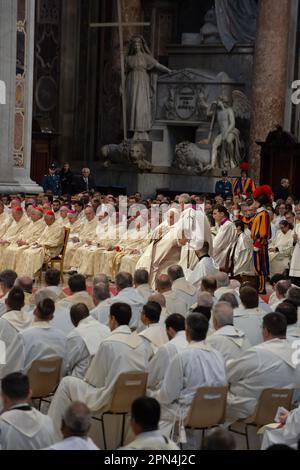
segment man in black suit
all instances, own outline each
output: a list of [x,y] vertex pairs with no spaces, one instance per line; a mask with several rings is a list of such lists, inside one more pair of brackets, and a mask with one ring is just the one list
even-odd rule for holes
[[83,192],[94,192],[95,190],[95,182],[93,177],[91,176],[89,168],[83,168],[82,170],[82,174],[78,179],[75,184],[74,192],[77,194]]

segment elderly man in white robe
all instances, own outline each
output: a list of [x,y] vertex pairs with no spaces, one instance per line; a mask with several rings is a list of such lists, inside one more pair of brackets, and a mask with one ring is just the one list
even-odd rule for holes
[[179,420],[179,427],[180,429],[188,413],[198,387],[221,387],[227,385],[224,359],[222,355],[207,344],[205,340],[209,326],[208,321],[202,314],[194,313],[187,317],[186,322],[186,334],[189,345],[186,349],[176,355],[171,362],[166,371],[162,385],[156,396],[162,407],[162,412],[160,425],[160,429],[165,435],[169,436],[175,422]]
[[214,208],[213,215],[214,219],[218,225],[218,229],[217,234],[213,241],[213,257],[216,264],[219,268],[225,268],[227,250],[234,240],[236,236],[235,225],[230,221],[229,216],[227,209],[223,206],[218,205]]
[[228,302],[219,302],[214,305],[212,312],[213,320],[213,324],[215,332],[207,338],[207,341],[213,348],[222,353],[225,359],[226,365],[230,359],[239,359],[251,346],[244,333],[233,326],[233,308]]
[[110,336],[110,329],[106,326],[100,323],[89,315],[89,311],[86,305],[78,303],[72,306],[70,312],[71,320],[75,328],[67,335],[67,349],[68,365],[67,374],[75,377],[84,378],[92,359],[95,355],[103,340]]
[[168,268],[172,265],[177,264],[180,260],[182,246],[181,241],[178,237],[178,228],[176,224],[179,218],[179,213],[177,209],[173,208],[166,213],[166,221],[154,230],[152,236],[152,240],[141,257],[136,266],[136,269],[142,268],[147,270],[149,272],[151,288],[155,288],[155,279],[162,273],[166,273]]
[[6,302],[7,311],[0,319],[0,338],[5,344],[7,349],[17,336],[19,332],[30,326],[32,322],[32,318],[23,311],[25,295],[21,288],[14,287],[9,293]]
[[205,241],[202,246],[201,249],[196,251],[196,254],[198,258],[198,261],[196,265],[193,270],[185,270],[187,281],[192,284],[197,288],[200,284],[203,278],[207,277],[214,276],[218,273],[218,269],[213,259],[209,254],[209,243]]
[[40,302],[35,309],[33,313],[34,322],[30,326],[19,333],[7,348],[7,361],[6,365],[1,372],[1,376],[18,371],[25,373],[29,371],[34,361],[50,359],[54,357],[58,357],[62,359],[61,368],[60,372],[62,377],[65,373],[67,362],[67,350],[66,346],[67,340],[66,336],[59,330],[51,326],[51,322],[55,309],[54,301],[48,298]]
[[266,312],[261,308],[259,306],[259,297],[257,291],[252,287],[245,286],[240,289],[240,294],[241,306],[235,309],[234,312],[233,322],[235,327],[239,329],[245,333],[252,347],[263,342],[262,331],[262,321],[264,316]]
[[208,243],[209,248],[208,253],[211,257],[213,253],[213,241],[209,222],[205,214],[204,207],[203,205],[197,205],[196,209],[190,207],[190,198],[185,195],[181,195],[179,198],[179,202],[182,212],[179,220],[176,225],[178,234],[183,234],[181,257],[178,264],[186,271],[194,270],[198,262],[198,257],[197,252],[202,249],[204,242]]
[[8,375],[3,379],[1,384],[2,392],[1,392],[4,409],[0,417],[0,449],[5,450],[39,450],[49,446],[55,442],[55,435],[52,420],[31,406],[31,392],[28,377],[19,372]]
[[150,394],[160,389],[167,369],[174,357],[188,346],[188,342],[186,338],[185,329],[185,318],[179,314],[170,314],[165,321],[165,325],[166,331],[169,341],[158,349],[155,355],[151,360],[149,364],[149,371],[147,387],[149,395]]
[[269,304],[273,312],[274,311],[275,311],[278,305],[280,305],[286,298],[287,293],[289,289],[291,286],[291,281],[289,280],[281,280],[276,283],[274,289],[274,296],[273,293],[269,300]]
[[76,265],[73,260],[77,253],[77,249],[95,238],[98,221],[95,215],[94,209],[88,205],[84,211],[84,217],[82,220],[82,225],[78,231],[78,234],[74,233],[69,239],[66,251],[65,258],[64,269],[67,271]]
[[91,427],[92,421],[91,412],[85,404],[80,402],[73,402],[67,409],[64,414],[62,420],[61,431],[64,438],[61,442],[57,442],[44,450],[69,450],[67,451],[76,450],[86,451],[91,450],[100,450],[88,436],[88,433]]
[[159,348],[168,342],[168,338],[166,332],[165,327],[159,323],[162,308],[159,303],[155,302],[148,302],[143,307],[141,314],[141,320],[145,327],[145,329],[138,334],[145,341],[150,344],[154,355],[155,355]]
[[64,240],[64,229],[55,219],[54,211],[47,211],[44,216],[46,227],[36,242],[33,243],[26,248],[17,259],[16,270],[19,276],[24,275],[34,277],[35,274],[42,268],[43,264],[49,262],[51,258],[59,255],[62,249]]
[[2,200],[0,200],[0,238],[2,238],[13,220],[9,214],[5,211],[5,206]]
[[298,388],[300,381],[300,362],[294,361],[295,351],[286,339],[287,323],[286,319],[281,313],[270,313],[265,316],[263,320],[263,330],[262,328],[264,342],[247,350],[245,354],[239,359],[231,361],[227,364],[227,375],[230,386],[227,402],[227,414],[228,420],[233,420],[246,418],[250,416],[254,413],[257,402],[263,390],[269,388]]
[[3,263],[6,267],[6,269],[11,269],[16,270],[17,266],[17,260],[23,250],[24,250],[31,244],[36,242],[45,228],[46,226],[43,216],[44,214],[43,209],[39,207],[33,207],[30,214],[30,221],[28,225],[25,225],[24,229],[20,231],[18,239],[13,243],[8,246],[4,252]]
[[24,213],[23,209],[19,206],[12,209],[12,222],[9,226],[2,238],[0,240],[0,268],[1,270],[6,268],[3,261],[4,261],[3,256],[5,252],[7,247],[18,240],[21,233],[26,227],[30,221]]
[[184,300],[182,300],[180,295],[172,290],[172,283],[168,275],[162,274],[156,279],[156,291],[164,296],[166,300],[166,307],[169,314],[174,313],[178,313],[186,317],[188,311],[188,307]]
[[131,306],[132,314],[129,327],[133,329],[137,329],[140,322],[140,315],[142,308],[144,304],[144,300],[142,296],[133,288],[133,281],[131,273],[127,273],[119,272],[116,277],[116,282],[117,296],[109,298],[103,302],[98,306],[97,311],[93,311],[92,315],[95,319],[104,324],[108,326],[109,317],[109,313],[111,305],[115,303],[122,302],[126,303]]
[[94,303],[92,298],[87,291],[86,281],[84,276],[79,274],[75,274],[70,276],[68,281],[68,285],[72,295],[67,296],[63,299],[57,302],[56,305],[55,315],[53,320],[52,325],[64,332],[67,336],[74,328],[74,324],[71,322],[70,313],[71,306],[76,304],[81,303],[85,304],[90,311],[94,308]]
[[[65,377],[61,382],[50,405],[49,412],[50,417],[52,417],[57,435],[60,436],[60,427],[61,419],[67,407],[74,401],[83,401],[95,415],[99,415],[104,412],[107,408],[110,402],[114,385],[120,374],[125,372],[136,371],[144,372],[147,370],[149,357],[151,356],[151,349],[138,335],[131,333],[129,326],[131,315],[131,309],[129,305],[122,303],[113,303],[110,308],[109,324],[112,334],[102,342],[96,354],[91,363],[84,380],[74,377]],[[108,447],[116,448],[116,442]]]
[[289,223],[285,220],[280,222],[278,231],[274,239],[269,246],[269,252],[270,274],[271,277],[277,274],[281,274],[288,270],[289,270],[293,249],[293,231]]
[[192,306],[196,302],[197,298],[197,290],[191,283],[186,280],[182,266],[177,265],[173,265],[168,270],[168,275],[172,283],[172,290],[178,297],[184,301],[188,308]]
[[150,288],[149,281],[149,274],[147,270],[143,269],[139,269],[134,272],[133,278],[134,286],[137,291],[143,298],[146,304],[147,301],[148,303],[149,297],[155,292]]

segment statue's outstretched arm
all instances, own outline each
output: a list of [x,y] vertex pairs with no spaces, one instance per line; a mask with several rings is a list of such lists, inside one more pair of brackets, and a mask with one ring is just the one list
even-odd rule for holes
[[157,63],[155,68],[159,71],[163,73],[172,73],[172,70],[163,65],[158,62]]

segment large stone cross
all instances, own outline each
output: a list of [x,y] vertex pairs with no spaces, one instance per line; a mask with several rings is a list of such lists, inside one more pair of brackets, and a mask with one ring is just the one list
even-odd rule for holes
[[118,20],[117,22],[93,23],[90,24],[90,27],[95,28],[118,27],[119,33],[120,52],[121,60],[121,86],[122,100],[123,118],[123,122],[124,140],[127,140],[127,122],[126,107],[126,103],[125,80],[126,82],[125,73],[125,57],[124,50],[123,29],[124,27],[137,26],[149,26],[152,24],[149,22],[123,22],[122,17],[121,0],[116,0],[117,4]]

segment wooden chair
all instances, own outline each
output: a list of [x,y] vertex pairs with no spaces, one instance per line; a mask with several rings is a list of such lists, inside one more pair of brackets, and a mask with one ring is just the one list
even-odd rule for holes
[[225,422],[225,421],[228,387],[204,387],[198,388],[195,395],[188,415],[184,423],[184,427],[187,429],[198,430],[202,430],[202,441],[205,436],[205,431],[218,426]]
[[131,411],[131,406],[135,399],[145,396],[148,376],[148,374],[144,372],[128,372],[120,374],[115,384],[113,389],[111,401],[107,408],[102,412],[101,417],[93,416],[93,419],[101,422],[102,428],[104,448],[106,451],[107,445],[105,432],[104,419],[104,415],[118,415],[122,416],[122,422],[121,447],[124,442],[125,425],[126,417]]
[[62,362],[62,357],[55,357],[45,360],[37,360],[33,362],[27,374],[29,379],[30,387],[32,391],[32,399],[38,399],[39,403],[38,410],[41,406],[41,403],[51,396],[57,387],[60,381]]
[[50,262],[51,268],[53,268],[55,264],[60,264],[60,269],[61,281],[64,282],[64,265],[65,255],[69,238],[70,233],[70,229],[69,228],[65,228],[64,240],[62,250],[60,254],[57,257],[51,258]]
[[[254,414],[248,418],[239,420],[230,425],[228,429],[234,433],[245,436],[248,451],[250,449],[248,429],[250,426],[259,427],[269,424],[273,422],[279,407],[285,407],[288,411],[291,410],[293,397],[294,393],[294,389],[273,389],[271,388],[263,390],[258,401]],[[236,429],[235,426],[244,426],[244,431]]]

